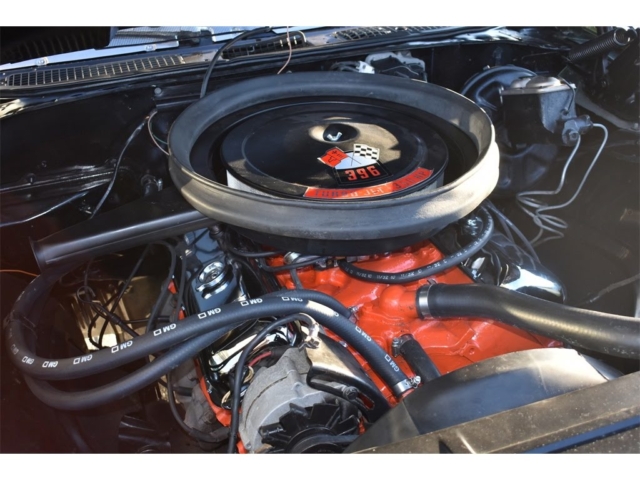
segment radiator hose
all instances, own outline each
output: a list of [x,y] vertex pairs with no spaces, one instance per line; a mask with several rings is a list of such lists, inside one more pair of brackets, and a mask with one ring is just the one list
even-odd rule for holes
[[491,319],[582,348],[618,357],[636,359],[640,357],[640,319],[575,308],[543,300],[495,286],[478,284],[464,285],[454,285],[435,284],[424,286],[417,291],[416,306],[419,313],[423,318],[477,317]]

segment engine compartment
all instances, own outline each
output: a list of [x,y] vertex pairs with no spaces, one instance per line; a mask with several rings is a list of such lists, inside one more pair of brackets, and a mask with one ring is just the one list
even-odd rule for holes
[[[2,207],[3,429],[19,446],[34,441],[40,451],[151,452],[353,452],[406,440],[611,383],[611,389],[639,371],[640,323],[637,319],[638,201],[638,132],[620,126],[630,121],[627,103],[638,103],[638,91],[622,99],[589,83],[590,59],[601,58],[612,81],[639,41],[630,32],[623,45],[584,56],[583,48],[558,41],[551,49],[532,42],[489,41],[404,48],[391,45],[294,63],[282,75],[268,55],[251,73],[232,61],[212,77],[182,73],[116,89],[87,88],[86,97],[52,93],[56,104],[30,107],[35,98],[22,94],[23,111],[12,111],[7,100],[2,118]],[[29,412],[52,427],[39,433],[4,419],[12,411]]]
[[[471,283],[471,279],[461,269],[452,269],[409,284],[393,285],[370,283],[348,276],[344,271],[337,269],[318,271],[308,267],[299,271],[298,276],[303,287],[330,295],[345,305],[351,306],[357,319],[356,323],[390,354],[401,369],[409,376],[416,375],[400,353],[403,336],[410,335],[426,351],[440,374],[445,374],[484,359],[515,351],[546,347],[557,347],[560,343],[542,338],[502,324],[491,324],[479,318],[473,319],[454,318],[426,321],[420,318],[416,308],[415,291],[426,283],[463,284]],[[357,264],[370,269],[386,272],[411,270],[440,261],[444,256],[434,245],[428,243],[407,248],[382,257],[369,259]],[[369,369],[368,373],[391,403],[396,403],[392,395],[373,371]],[[289,273],[278,273],[277,277],[282,286],[289,289],[296,288]],[[357,359],[364,363],[360,355],[353,351]]]

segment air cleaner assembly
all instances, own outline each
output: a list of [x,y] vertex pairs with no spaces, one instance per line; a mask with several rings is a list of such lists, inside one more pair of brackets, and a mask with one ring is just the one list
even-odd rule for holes
[[452,91],[422,82],[380,75],[365,75],[346,72],[319,72],[255,78],[219,89],[186,109],[175,122],[169,136],[171,176],[185,198],[202,214],[233,226],[244,235],[275,247],[305,253],[327,255],[358,255],[392,250],[423,240],[476,208],[492,192],[498,178],[498,152],[490,119],[477,105]]

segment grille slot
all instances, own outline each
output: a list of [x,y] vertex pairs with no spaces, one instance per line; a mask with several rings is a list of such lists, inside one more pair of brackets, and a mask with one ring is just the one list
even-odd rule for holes
[[92,65],[44,69],[40,68],[34,71],[10,74],[1,82],[8,87],[34,87],[68,83],[73,82],[113,78],[119,76],[144,72],[184,64],[184,59],[179,55],[163,55],[131,60]]
[[393,34],[411,34],[424,33],[430,31],[439,29],[440,27],[401,27],[362,27],[337,31],[334,35],[338,38],[345,40],[357,40],[378,37]]
[[[240,43],[224,52],[222,56],[226,59],[231,59],[244,56],[255,55],[284,51],[288,51],[287,36],[285,34],[259,41],[252,41],[245,43]],[[289,36],[292,48],[293,49],[304,47],[306,42],[306,38],[302,32],[290,32]]]

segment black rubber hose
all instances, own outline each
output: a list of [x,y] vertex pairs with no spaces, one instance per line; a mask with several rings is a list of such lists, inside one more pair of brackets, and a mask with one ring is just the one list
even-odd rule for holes
[[[50,359],[38,357],[27,343],[24,334],[25,327],[34,332],[38,321],[29,318],[33,308],[42,298],[46,298],[49,290],[55,283],[59,274],[55,270],[35,278],[17,300],[11,313],[7,318],[7,346],[13,354],[14,362],[22,372],[35,378],[50,380],[64,380],[80,378],[115,368],[171,346],[201,332],[190,333],[188,328],[181,336],[171,337],[175,334],[172,325],[180,331],[193,320],[194,324],[202,325],[198,318],[187,319],[164,327],[165,333],[154,335],[153,333],[140,336],[125,343],[124,349],[114,347],[80,356],[66,359]],[[315,302],[324,305],[344,317],[349,318],[352,312],[334,298],[320,292],[305,290],[288,290],[265,295],[262,299],[273,298],[287,299],[285,304],[298,306],[299,302],[287,302],[291,299]],[[228,308],[234,320],[226,318],[221,308],[215,319],[221,322],[229,321],[243,322],[249,314],[236,305],[223,306],[225,314]],[[269,316],[274,314],[270,313],[261,316]],[[324,312],[326,316],[332,313]]]
[[333,297],[322,292],[311,290],[302,290],[296,289],[294,290],[283,290],[266,294],[262,298],[287,296],[300,298],[304,300],[311,301],[324,305],[333,310],[342,316],[349,318],[352,316],[352,312],[340,302]]
[[[284,299],[274,296],[265,300],[257,299],[257,303],[251,305],[231,304],[203,313],[191,316],[182,321],[168,325],[132,339],[119,345],[81,356],[62,359],[50,359],[37,356],[25,340],[23,331],[24,321],[20,321],[11,316],[8,326],[8,341],[13,361],[22,372],[33,377],[48,380],[65,380],[85,377],[118,367],[175,345],[217,327],[225,327],[231,329],[248,319],[295,313],[303,311],[317,315],[322,324],[324,319],[334,319],[334,312],[326,307],[299,299],[300,301],[290,301],[288,296]],[[336,330],[345,330],[333,322]],[[347,324],[352,327],[351,323],[344,319]]]
[[25,381],[32,392],[39,400],[53,408],[61,410],[82,410],[94,408],[124,398],[149,385],[156,383],[158,379],[177,367],[186,360],[193,357],[223,336],[229,329],[221,328],[172,349],[158,358],[123,378],[107,385],[89,390],[74,392],[63,391],[59,390],[47,382],[24,375]]
[[492,217],[484,207],[480,207],[478,212],[483,222],[483,229],[475,240],[455,253],[445,257],[437,262],[412,270],[396,273],[390,273],[380,272],[363,269],[345,261],[340,261],[338,264],[341,269],[350,276],[368,282],[387,284],[402,284],[416,281],[436,274],[458,265],[478,252],[488,243],[493,233],[494,226],[494,222]]
[[[89,409],[121,399],[153,383],[186,360],[191,358],[227,333],[230,327],[226,326],[216,329],[173,348],[151,362],[125,377],[107,385],[86,391],[73,392],[61,391],[46,382],[25,375],[25,381],[36,397],[51,407],[63,410],[80,410]],[[316,308],[304,308],[302,303],[297,303],[298,311],[305,311],[317,319],[322,319],[321,323],[336,333],[353,346],[369,363],[371,367],[398,395],[402,393],[394,388],[398,385],[408,385],[408,379],[387,354],[364,332],[333,311],[330,315],[330,322],[325,317],[327,309],[316,304]],[[339,328],[340,323],[348,329]],[[131,341],[143,338],[146,334]],[[188,319],[179,323],[184,324]]]
[[409,365],[416,375],[420,376],[422,383],[430,381],[440,376],[440,372],[432,360],[420,344],[412,335],[408,334],[401,337],[401,345],[399,348],[399,353]]
[[295,321],[300,320],[310,325],[309,319],[303,315],[297,315],[293,314],[271,323],[259,332],[243,350],[241,355],[235,367],[233,388],[232,393],[231,419],[228,442],[227,453],[235,453],[236,449],[236,442],[239,425],[240,403],[241,389],[244,377],[244,367],[249,354],[274,330],[282,326]]
[[[305,312],[313,315],[321,323],[349,342],[349,337],[360,343],[361,348],[368,349],[368,343],[361,343],[362,335],[354,330],[355,326],[332,308],[302,298],[303,296],[320,300],[326,300],[322,294],[288,291],[280,295],[272,295],[242,303],[234,303],[189,317],[179,322],[170,324],[127,341],[119,345],[80,356],[63,359],[50,359],[37,356],[25,338],[24,326],[33,331],[37,323],[28,321],[29,310],[40,295],[47,290],[40,285],[47,282],[41,276],[32,283],[18,300],[8,318],[7,329],[7,346],[12,354],[11,359],[22,372],[35,378],[50,380],[67,380],[85,377],[118,367],[162,350],[218,327],[226,327],[230,330],[248,319]],[[381,349],[369,355],[380,357],[385,352]],[[290,292],[302,293],[295,296]]]
[[[12,362],[25,374],[41,379],[58,380],[79,378],[109,370],[175,345],[179,343],[218,328],[223,328],[225,332],[250,319],[299,313],[306,313],[347,342],[367,360],[372,368],[394,392],[399,393],[398,389],[407,383],[408,379],[381,347],[364,332],[343,316],[326,306],[292,295],[293,291],[244,302],[236,302],[192,316],[129,340],[123,344],[82,356],[63,359],[47,359],[38,357],[24,335],[25,328],[34,331],[37,326],[37,319],[29,320],[29,314],[57,281],[57,276],[50,273],[36,278],[18,298],[8,318],[6,341]],[[303,290],[301,295],[316,296],[317,292],[305,294]]]
[[466,285],[453,285],[435,284],[422,287],[417,291],[416,306],[421,316],[431,318],[468,317],[478,317],[492,319],[537,334],[562,341],[573,346],[599,352],[618,357],[638,359],[640,355],[640,319],[575,308],[543,300],[495,286],[478,284]]

